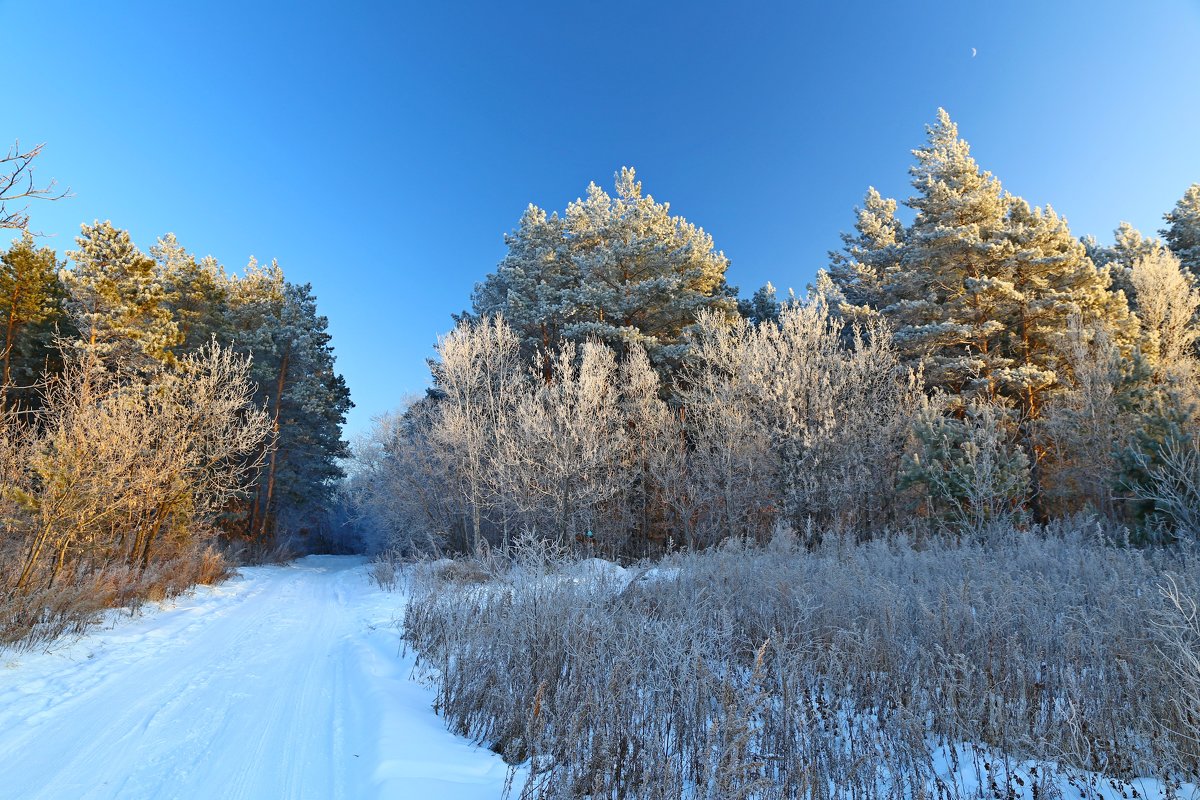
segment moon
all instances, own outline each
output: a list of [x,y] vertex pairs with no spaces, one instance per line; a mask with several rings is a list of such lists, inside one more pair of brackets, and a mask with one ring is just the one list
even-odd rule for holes
[[971,50],[971,54],[972,58],[975,58],[977,54],[977,49],[973,47]]

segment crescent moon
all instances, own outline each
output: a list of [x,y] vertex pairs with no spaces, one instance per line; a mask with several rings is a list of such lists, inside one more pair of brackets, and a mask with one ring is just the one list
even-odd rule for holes
[[973,47],[972,50],[972,58],[975,58],[977,54],[977,49]]

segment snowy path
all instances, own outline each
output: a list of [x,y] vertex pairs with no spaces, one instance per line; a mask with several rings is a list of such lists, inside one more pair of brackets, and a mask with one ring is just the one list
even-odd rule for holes
[[498,757],[450,734],[430,709],[432,692],[410,681],[411,658],[398,656],[399,633],[393,623],[403,600],[369,585],[361,558],[308,557],[289,566],[244,568],[241,576],[217,587],[206,587],[137,618],[119,617],[114,625],[46,653],[0,652],[0,798],[79,800],[83,798],[403,798],[447,800],[499,799],[507,769]]

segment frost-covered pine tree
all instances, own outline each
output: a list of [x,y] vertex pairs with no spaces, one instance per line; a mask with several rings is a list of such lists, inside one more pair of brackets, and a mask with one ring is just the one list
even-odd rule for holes
[[723,278],[729,262],[704,230],[670,213],[670,206],[644,194],[633,169],[623,168],[616,176],[615,196],[589,184],[586,198],[571,203],[562,218],[531,205],[522,217],[517,230],[505,237],[509,250],[496,271],[475,287],[472,318],[501,314],[520,336],[526,361],[544,366],[550,363],[542,358],[560,338],[580,344],[596,338],[621,352],[634,343],[644,348],[659,371],[670,372],[678,367],[688,346],[684,334],[703,310],[717,310],[731,320],[738,306]]
[[495,271],[476,286],[472,299],[475,318],[501,315],[521,339],[521,352],[527,363],[549,365],[548,357],[574,316],[569,300],[578,294],[579,269],[571,258],[562,219],[531,204],[523,214],[516,230],[504,237],[509,250]]
[[961,418],[948,417],[931,409],[922,415],[915,429],[918,448],[906,461],[902,474],[902,485],[917,489],[924,495],[926,508],[939,523],[955,530],[983,536],[997,523],[1004,527],[1020,520],[1024,515],[1023,503],[1030,479],[1030,466],[1024,450],[1010,437],[1011,424],[1004,420],[1005,410],[984,400],[974,400],[967,405]]
[[1146,237],[1129,223],[1122,221],[1114,232],[1114,244],[1110,246],[1100,245],[1093,236],[1086,236],[1081,239],[1086,253],[1098,269],[1107,269],[1111,280],[1110,291],[1123,292],[1132,308],[1134,303],[1133,292],[1130,283],[1130,275],[1134,262],[1143,257],[1152,255],[1164,247],[1163,243],[1155,237]]
[[855,233],[842,233],[843,251],[831,251],[828,275],[840,294],[837,311],[851,318],[863,318],[864,312],[881,309],[885,304],[886,288],[897,279],[906,232],[903,224],[895,215],[897,204],[895,200],[883,198],[874,187],[869,187],[862,206],[856,209]]
[[739,314],[756,325],[767,323],[778,324],[783,306],[777,296],[777,291],[771,282],[767,282],[755,292],[749,300],[738,300],[737,305]]
[[1196,277],[1200,277],[1200,182],[1191,185],[1172,210],[1163,216],[1168,226],[1159,231],[1172,251],[1179,259],[1182,265]]
[[1129,313],[1124,298],[1108,291],[1108,276],[1088,259],[1084,245],[1071,235],[1064,220],[1050,208],[1032,208],[1021,198],[1010,198],[1005,236],[1012,248],[995,277],[1010,284],[1010,300],[1002,318],[1007,327],[999,346],[1010,356],[1010,363],[995,372],[1000,394],[1016,404],[1022,420],[1038,418],[1046,397],[1061,386],[1061,358],[1058,343],[1072,318],[1080,318],[1084,324],[1100,323],[1117,345],[1130,345],[1136,335],[1136,321]]
[[181,338],[180,351],[189,353],[197,351],[215,336],[222,341],[226,340],[229,296],[229,280],[223,267],[211,256],[198,260],[181,246],[173,233],[167,233],[149,250],[157,264],[167,303],[178,326]]
[[1121,292],[1110,292],[1108,269],[1096,269],[1084,244],[1072,238],[1065,221],[1050,208],[1038,209],[1004,191],[999,181],[979,166],[947,113],[939,108],[937,123],[927,128],[928,144],[913,151],[917,161],[910,171],[915,194],[906,203],[917,212],[913,224],[901,232],[890,203],[870,194],[859,218],[857,235],[847,235],[844,255],[836,258],[829,277],[841,305],[881,311],[894,330],[894,339],[907,364],[923,373],[926,384],[948,394],[950,410],[961,418],[971,403],[995,404],[1013,411],[998,416],[996,424],[1016,426],[1011,433],[1025,450],[1030,469],[1030,497],[1038,518],[1040,452],[1029,424],[1040,416],[1046,400],[1062,387],[1060,339],[1073,315],[1103,326],[1113,341],[1128,348],[1136,338],[1136,323]]
[[1161,248],[1137,259],[1130,270],[1130,280],[1141,326],[1140,348],[1150,361],[1166,370],[1187,373],[1186,365],[1195,361],[1195,344],[1200,335],[1196,322],[1200,306],[1200,292],[1191,273],[1184,270],[1180,261],[1171,251]]
[[60,277],[67,290],[66,309],[79,333],[81,345],[102,358],[137,371],[144,371],[174,360],[173,348],[180,343],[179,329],[166,302],[166,294],[159,280],[155,262],[136,248],[127,231],[117,229],[108,220],[84,225],[77,240],[78,249],[67,253],[74,263],[73,268],[61,271]]
[[1005,318],[1013,300],[1013,287],[1003,274],[1001,265],[1012,255],[1012,245],[1006,234],[1009,199],[996,178],[980,169],[947,113],[939,108],[937,122],[927,128],[928,144],[914,151],[917,162],[910,171],[917,194],[906,201],[918,214],[906,234],[894,280],[885,285],[879,305],[894,327],[896,343],[910,364],[924,368],[925,381],[963,399],[995,397],[997,371],[1011,366],[1011,357],[998,346],[1006,330]]
[[[274,445],[266,455],[265,467],[238,526],[246,537],[266,545],[279,533],[297,533],[310,526],[314,515],[329,502],[334,481],[344,475],[338,461],[348,454],[347,444],[341,439],[341,428],[351,404],[344,379],[336,372],[327,319],[318,313],[311,286],[288,283],[277,263],[262,268],[252,259],[243,276],[230,281],[228,334],[236,350],[252,356],[251,375],[258,387],[255,400],[269,412],[275,436]],[[290,518],[284,519],[280,513],[286,510]]]
[[688,346],[683,335],[704,310],[716,312],[731,320],[736,314],[736,303],[726,290],[725,275],[729,260],[715,248],[712,236],[680,216],[671,216],[669,203],[658,203],[645,193],[632,168],[622,168],[617,176],[613,197],[593,183],[588,187],[587,196],[568,205],[565,221],[573,258],[581,274],[577,296],[566,300],[575,313],[565,330],[568,337],[579,342],[592,336],[622,352],[628,344],[643,346],[657,368],[671,370],[680,364]]

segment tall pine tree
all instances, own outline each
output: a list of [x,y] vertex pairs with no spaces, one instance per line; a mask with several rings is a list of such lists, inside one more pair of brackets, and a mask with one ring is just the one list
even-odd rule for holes
[[1168,224],[1160,232],[1175,255],[1184,267],[1192,273],[1193,277],[1200,278],[1200,182],[1191,185],[1180,200],[1176,204],[1173,210],[1164,215],[1164,219]]
[[12,406],[27,407],[37,402],[37,393],[31,390],[44,372],[53,370],[59,359],[53,339],[66,323],[63,307],[64,291],[57,272],[63,266],[52,249],[36,247],[33,237],[26,231],[0,257],[0,411]]
[[108,221],[83,226],[81,234],[76,240],[79,250],[68,252],[75,268],[60,272],[68,293],[66,308],[80,335],[80,344],[101,358],[135,371],[152,370],[157,365],[174,361],[173,348],[180,343],[179,329],[172,317],[154,260],[136,248],[127,231],[117,229]]
[[253,356],[252,375],[258,385],[257,401],[270,413],[276,442],[266,455],[265,466],[237,528],[258,547],[267,547],[281,534],[302,534],[315,528],[331,500],[335,480],[344,476],[339,461],[348,455],[348,446],[341,438],[341,428],[352,405],[344,378],[335,372],[327,318],[318,314],[310,285],[288,284],[276,262],[265,268],[252,261],[244,276],[231,282],[230,293],[230,336],[236,348]]
[[634,344],[644,348],[659,371],[670,372],[679,365],[688,347],[685,334],[703,310],[715,310],[732,319],[738,308],[724,277],[729,262],[704,230],[671,213],[669,205],[644,194],[633,169],[624,168],[617,174],[614,196],[592,183],[585,198],[571,203],[562,218],[530,205],[515,232],[505,238],[510,250],[497,270],[475,288],[474,316],[503,315],[522,338],[522,353],[549,369],[549,362],[540,359],[560,337],[578,343],[597,338],[620,352]]
[[545,211],[531,204],[523,214],[516,230],[504,237],[509,250],[495,272],[476,286],[473,296],[473,310],[477,317],[501,315],[520,338],[522,355],[528,363],[542,365],[544,379],[550,380],[551,352],[576,314],[568,301],[578,291],[580,274],[578,266],[572,259],[562,219],[555,213],[548,216]]
[[198,260],[181,246],[173,233],[166,233],[149,251],[156,261],[160,282],[163,288],[165,301],[179,329],[181,352],[192,353],[209,342],[214,336],[223,341],[228,338],[229,290],[229,279],[221,265],[210,256]]

